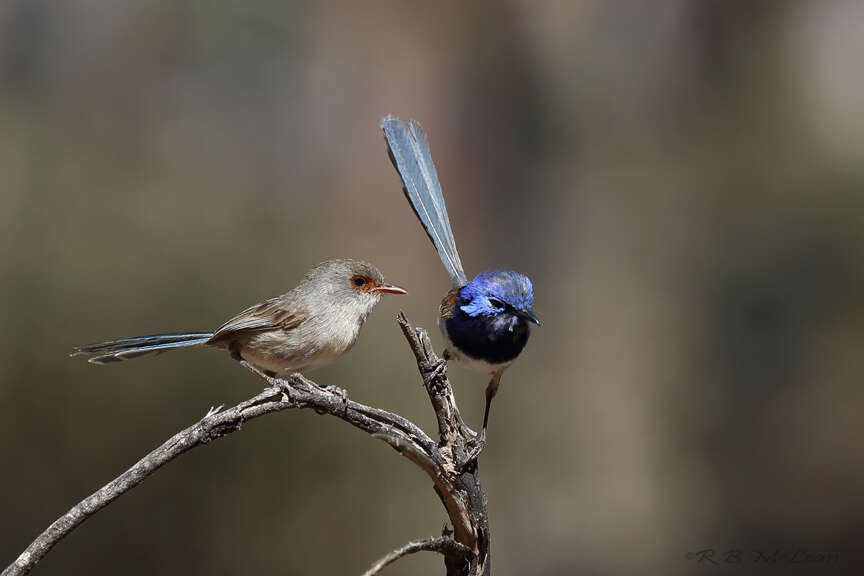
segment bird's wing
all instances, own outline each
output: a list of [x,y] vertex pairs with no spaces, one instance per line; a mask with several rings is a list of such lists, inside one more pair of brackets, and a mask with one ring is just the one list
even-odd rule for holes
[[456,246],[436,170],[432,160],[427,137],[418,121],[410,120],[407,126],[394,116],[384,116],[380,124],[385,136],[391,160],[401,177],[405,194],[435,247],[454,285],[460,287],[466,285],[467,279]]
[[278,329],[288,331],[300,325],[306,317],[306,313],[299,305],[284,297],[284,296],[272,298],[248,308],[231,319],[218,328],[209,341],[212,344],[217,344],[225,341],[241,333],[247,334]]

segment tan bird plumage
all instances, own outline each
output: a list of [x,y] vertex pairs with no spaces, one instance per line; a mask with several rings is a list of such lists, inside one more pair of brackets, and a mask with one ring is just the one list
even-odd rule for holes
[[373,265],[359,260],[339,259],[323,262],[308,272],[301,283],[289,292],[250,307],[223,324],[213,333],[194,333],[166,334],[122,339],[79,347],[71,355],[85,354],[92,356],[88,361],[99,364],[107,364],[175,348],[205,345],[226,349],[237,359],[241,358],[261,369],[275,374],[297,372],[333,362],[352,347],[368,314],[378,302],[382,293],[405,294],[404,289],[386,283],[380,271]]

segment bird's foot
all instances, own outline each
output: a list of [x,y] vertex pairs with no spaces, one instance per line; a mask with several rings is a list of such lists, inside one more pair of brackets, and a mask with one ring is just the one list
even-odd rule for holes
[[333,385],[329,385],[324,387],[324,391],[325,390],[336,395],[340,396],[343,406],[343,412],[347,414],[348,408],[348,394],[346,389]]
[[460,432],[463,438],[465,438],[471,445],[475,442],[478,437],[478,433],[474,431],[463,422],[461,422],[459,426]]
[[327,385],[322,387],[322,389],[332,394],[338,395],[344,400],[348,400],[348,394],[346,389],[333,385]]
[[481,431],[480,435],[468,443],[470,449],[464,460],[459,465],[459,469],[462,473],[476,467],[476,462],[479,456],[485,448],[486,444],[486,431],[484,427]]
[[278,375],[274,372],[270,370],[262,370],[241,358],[237,361],[244,367],[266,382],[267,386],[266,390],[270,389],[282,392],[281,393],[281,401],[289,403],[293,401],[286,386],[280,385],[280,380]]
[[447,360],[443,358],[439,358],[436,360],[421,363],[420,368],[421,367],[424,384],[427,388],[436,380],[442,377],[445,377],[447,372]]
[[221,411],[225,404],[221,404],[217,406],[211,406],[210,408],[204,417],[205,418],[207,418]]

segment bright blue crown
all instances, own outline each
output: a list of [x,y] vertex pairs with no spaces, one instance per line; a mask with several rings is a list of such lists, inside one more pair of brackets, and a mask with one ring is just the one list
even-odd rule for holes
[[497,300],[518,311],[530,310],[533,300],[533,287],[531,281],[526,276],[516,272],[507,270],[491,270],[480,273],[460,290],[460,296],[467,304],[461,306],[461,310],[473,317],[480,315],[493,315],[503,311],[500,306],[496,306],[489,300]]

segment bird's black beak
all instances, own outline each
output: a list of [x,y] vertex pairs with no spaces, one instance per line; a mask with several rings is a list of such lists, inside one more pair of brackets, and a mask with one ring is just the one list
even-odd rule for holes
[[530,310],[520,310],[515,314],[519,317],[529,321],[539,326],[540,322],[539,318],[535,315],[533,311],[529,309]]

